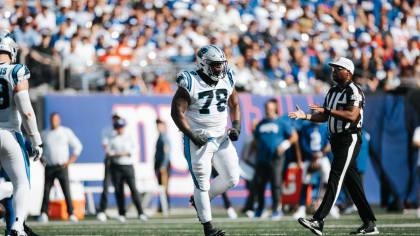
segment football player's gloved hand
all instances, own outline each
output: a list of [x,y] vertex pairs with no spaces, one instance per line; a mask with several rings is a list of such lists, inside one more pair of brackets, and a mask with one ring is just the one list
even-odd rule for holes
[[43,152],[43,146],[42,144],[40,145],[31,145],[30,149],[28,149],[29,156],[33,158],[34,162],[35,161],[39,160],[42,156]]
[[237,141],[239,137],[241,128],[241,124],[240,121],[236,120],[232,122],[232,128],[229,129],[227,133],[231,141]]
[[200,148],[201,147],[207,143],[208,142],[208,138],[204,133],[198,134],[200,133],[193,132],[190,138],[191,138],[191,140],[194,144]]

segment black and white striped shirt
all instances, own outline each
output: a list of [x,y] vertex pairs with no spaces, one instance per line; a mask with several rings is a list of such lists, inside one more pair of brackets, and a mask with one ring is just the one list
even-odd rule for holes
[[325,98],[324,107],[328,107],[329,109],[340,110],[344,110],[348,106],[355,106],[360,108],[360,112],[359,116],[355,122],[347,121],[349,120],[339,119],[331,115],[328,119],[328,131],[332,134],[347,133],[351,133],[359,131],[362,127],[363,117],[363,111],[364,107],[365,99],[363,92],[360,87],[353,82],[351,82],[343,88],[336,86],[332,87],[327,94]]

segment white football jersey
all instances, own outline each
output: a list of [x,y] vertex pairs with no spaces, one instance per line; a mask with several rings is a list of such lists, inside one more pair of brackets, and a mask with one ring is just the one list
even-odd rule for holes
[[29,79],[30,75],[29,69],[24,65],[20,64],[16,64],[0,63],[0,128],[13,130],[19,132],[20,130],[22,120],[19,112],[14,101],[14,90],[17,84],[21,81]]
[[177,77],[177,82],[178,86],[184,88],[189,93],[191,102],[185,113],[188,122],[193,130],[200,133],[202,132],[206,133],[209,137],[219,137],[225,134],[227,122],[228,112],[227,104],[229,97],[232,93],[235,83],[231,69],[227,69],[226,76],[218,81],[218,82],[215,86],[211,86],[205,83],[200,77],[196,71],[184,71],[179,73]]

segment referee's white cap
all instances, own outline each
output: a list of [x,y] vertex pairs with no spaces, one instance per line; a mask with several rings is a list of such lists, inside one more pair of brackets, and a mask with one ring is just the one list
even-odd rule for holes
[[338,60],[328,63],[329,66],[340,66],[344,68],[349,71],[350,71],[351,74],[354,74],[354,66],[353,62],[349,59],[344,57],[340,57]]

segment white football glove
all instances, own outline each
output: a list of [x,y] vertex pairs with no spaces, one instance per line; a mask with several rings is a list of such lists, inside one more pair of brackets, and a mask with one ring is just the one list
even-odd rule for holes
[[31,146],[31,150],[29,152],[29,156],[33,158],[34,161],[36,161],[41,158],[43,153],[43,149],[42,144],[40,145],[36,145],[38,146],[33,145]]

